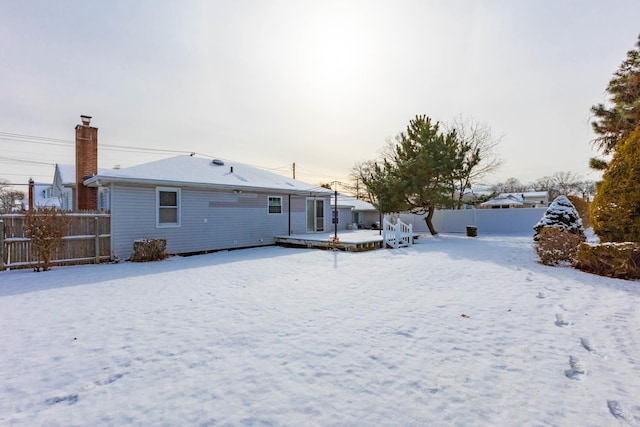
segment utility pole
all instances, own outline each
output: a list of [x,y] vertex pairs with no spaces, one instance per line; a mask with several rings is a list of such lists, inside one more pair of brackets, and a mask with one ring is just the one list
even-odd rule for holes
[[293,162],[292,167],[293,175],[293,179],[296,179],[296,164],[297,163]]

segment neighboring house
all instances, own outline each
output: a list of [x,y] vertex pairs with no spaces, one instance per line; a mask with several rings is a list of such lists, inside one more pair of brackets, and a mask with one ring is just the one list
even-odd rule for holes
[[[53,207],[60,208],[60,202],[58,198],[53,195],[53,190],[51,184],[39,183],[33,183],[33,204],[34,208],[43,207]],[[27,198],[20,201],[20,203],[22,210],[28,210],[29,206],[29,202],[28,198]]]
[[[343,230],[349,228],[350,225],[353,229],[353,224],[357,224],[357,228],[371,228],[373,224],[379,224],[379,212],[371,203],[338,193],[337,200],[338,215],[339,217],[338,228]],[[335,200],[333,196],[331,199],[331,208],[333,211],[335,204]]]
[[[59,201],[59,207],[64,210],[72,211],[76,210],[75,202],[76,190],[76,180],[75,165],[63,164],[56,164],[54,175],[52,190],[52,197],[56,197]],[[110,210],[108,188],[102,188],[98,190],[98,200],[97,209],[104,211]],[[98,169],[98,173],[108,171],[105,169]]]
[[123,261],[130,258],[134,241],[144,238],[166,238],[168,253],[181,254],[275,244],[275,236],[331,231],[331,216],[330,199],[332,191],[243,164],[184,155],[117,170],[102,170],[84,181],[84,189],[96,188],[108,191],[111,216],[111,247],[113,254]]
[[547,207],[549,203],[549,199],[548,192],[545,191],[541,192],[506,193],[499,194],[496,198],[480,204],[480,208],[488,208],[492,209],[507,208],[538,207]]

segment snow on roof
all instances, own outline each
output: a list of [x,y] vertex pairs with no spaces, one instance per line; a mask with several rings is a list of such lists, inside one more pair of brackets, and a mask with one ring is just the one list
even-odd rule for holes
[[[56,166],[59,173],[60,179],[60,183],[63,185],[75,185],[76,181],[75,170],[75,164],[62,164],[58,163]],[[109,169],[98,168],[98,175],[108,170]]]
[[[49,197],[48,194],[52,188],[52,184],[42,183],[34,183],[33,195],[34,199],[34,206],[39,207],[60,207],[60,200],[56,197]],[[29,205],[28,197],[20,201],[25,210]]]
[[61,184],[75,184],[75,165],[65,164],[56,164],[56,167],[60,176]]
[[160,185],[178,185],[196,187],[215,187],[228,189],[267,190],[277,190],[281,192],[332,194],[332,191],[301,181],[290,178],[241,163],[231,162],[212,161],[211,159],[182,155],[117,170],[100,170],[98,175],[86,180],[85,185],[96,186],[112,183],[151,184]]
[[510,195],[505,197],[500,197],[504,195],[500,195],[494,199],[489,200],[485,202],[481,203],[481,206],[500,205],[523,205],[524,203],[521,198],[517,198]]
[[[376,211],[376,208],[370,203],[363,200],[360,200],[353,197],[341,194],[338,194],[338,207],[350,207],[357,211]],[[335,203],[334,198],[331,198],[331,206],[333,207]]]
[[522,197],[527,198],[533,198],[548,197],[548,192],[544,191],[541,191],[537,192],[530,192],[508,193],[501,193],[498,197],[498,198],[511,196],[516,197],[520,199],[522,199]]
[[487,201],[481,204],[481,206],[502,205],[511,205],[515,206],[526,205],[530,205],[536,203],[525,199],[530,198],[544,198],[548,196],[548,192],[524,192],[522,193],[502,193],[493,199]]

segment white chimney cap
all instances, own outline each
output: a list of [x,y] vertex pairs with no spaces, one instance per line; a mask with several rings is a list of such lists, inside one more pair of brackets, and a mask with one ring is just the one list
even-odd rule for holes
[[86,126],[90,125],[90,123],[92,116],[82,115],[81,116],[82,124]]

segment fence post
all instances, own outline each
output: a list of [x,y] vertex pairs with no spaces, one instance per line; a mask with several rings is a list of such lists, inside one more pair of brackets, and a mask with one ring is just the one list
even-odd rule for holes
[[4,271],[4,222],[1,218],[0,221],[0,271]]
[[99,222],[99,218],[94,216],[95,243],[95,263],[98,264],[100,263],[100,243]]

